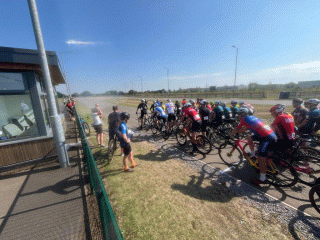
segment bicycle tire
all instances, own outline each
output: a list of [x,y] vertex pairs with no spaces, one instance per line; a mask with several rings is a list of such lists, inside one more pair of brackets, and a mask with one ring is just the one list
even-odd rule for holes
[[299,180],[297,172],[291,164],[285,160],[272,155],[271,157],[272,161],[276,167],[277,174],[273,174],[267,171],[266,176],[269,183],[277,187],[290,187],[295,185],[298,181]]
[[111,139],[108,144],[107,159],[107,164],[110,164],[113,158],[115,149],[115,144],[116,144],[114,139]]
[[211,142],[210,141],[207,137],[202,135],[198,135],[196,139],[197,143],[197,145],[196,145],[199,152],[203,154],[209,154],[211,152],[212,148]]
[[[311,204],[318,213],[320,214],[320,184],[313,186],[309,192],[309,199],[311,203]],[[315,198],[316,195],[316,200]],[[317,204],[318,202],[318,206]]]
[[179,129],[176,133],[176,137],[177,141],[180,146],[184,146],[187,142],[187,134],[183,131],[181,130],[183,129]]
[[150,127],[151,128],[151,132],[155,135],[158,131],[157,128],[156,123],[153,122]]
[[[231,166],[236,167],[240,165],[243,161],[243,155],[241,151],[238,147],[233,144],[226,142],[219,146],[218,151],[220,159],[228,166],[231,167]],[[232,149],[233,149],[235,150],[232,151]],[[232,152],[231,154],[231,150]]]
[[171,134],[171,131],[167,130],[169,131],[164,131],[163,130],[162,135],[164,139],[164,140],[168,140]]
[[[317,178],[313,175],[320,172],[320,158],[318,157],[303,155],[304,156],[300,156],[292,157],[290,160],[291,165],[294,167],[298,174],[298,177],[301,182],[304,182],[310,184],[314,184]],[[306,168],[306,162],[308,165],[309,169]],[[312,172],[308,172],[308,170],[312,170]]]
[[84,122],[82,123],[83,129],[84,130],[87,137],[90,136],[90,128],[88,124],[89,123]]
[[142,125],[141,124],[141,116],[139,116],[137,120],[138,120],[138,125],[140,129]]
[[212,132],[208,137],[213,147],[215,147],[217,150],[220,146],[225,140],[224,136],[220,133],[216,132]]

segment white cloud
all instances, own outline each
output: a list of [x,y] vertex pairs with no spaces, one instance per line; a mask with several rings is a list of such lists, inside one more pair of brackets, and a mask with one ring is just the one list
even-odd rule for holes
[[101,44],[98,42],[86,42],[74,40],[69,40],[65,43],[72,45],[92,45]]

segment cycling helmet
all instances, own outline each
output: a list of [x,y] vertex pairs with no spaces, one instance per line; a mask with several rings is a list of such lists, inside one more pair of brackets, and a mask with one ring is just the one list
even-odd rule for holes
[[201,105],[205,105],[205,100],[201,100],[200,103]]
[[168,103],[171,102],[171,99],[168,99],[167,101]]
[[175,100],[175,103],[178,104],[180,102],[177,100]]
[[219,101],[215,101],[214,104],[216,105],[220,105],[222,103]]
[[231,104],[237,104],[237,101],[233,100],[232,99]]
[[158,102],[155,100],[152,102],[155,104]]
[[284,111],[285,105],[279,104],[278,104],[274,106],[270,109],[271,114],[273,112],[275,112],[280,113]]
[[209,102],[211,106],[212,105],[215,103],[212,101]]
[[192,104],[196,103],[195,102],[195,101],[191,99],[188,101]]
[[320,100],[316,99],[310,99],[306,101],[305,100],[305,104],[318,105],[320,102]]
[[141,99],[141,102],[144,103],[145,101],[145,99]]
[[304,101],[300,98],[296,98],[298,99],[293,99],[292,102],[292,104],[302,104],[303,102]]
[[243,105],[244,103],[244,101],[239,101],[239,105]]
[[184,105],[186,104],[186,100],[184,98],[182,101],[183,106]]
[[130,118],[130,114],[126,112],[122,112],[120,115],[120,119],[122,120],[129,119]]
[[203,103],[206,107],[209,103],[205,100],[203,100],[204,103]]
[[192,103],[187,103],[183,106],[186,108],[193,106],[190,104]]
[[244,107],[246,108],[240,108],[238,112],[238,115],[249,115],[249,111],[250,113],[249,108]]
[[221,104],[219,104],[223,107],[226,107],[226,102],[221,102]]

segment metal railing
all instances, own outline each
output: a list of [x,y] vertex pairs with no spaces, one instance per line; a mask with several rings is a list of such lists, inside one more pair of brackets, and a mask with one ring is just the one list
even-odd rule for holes
[[85,133],[82,126],[81,121],[81,116],[75,111],[76,115],[76,119],[82,144],[84,157],[86,162],[89,175],[90,183],[91,188],[95,195],[98,205],[99,209],[99,213],[101,222],[103,235],[104,239],[124,239],[119,228],[114,214],[105,189],[94,158]]

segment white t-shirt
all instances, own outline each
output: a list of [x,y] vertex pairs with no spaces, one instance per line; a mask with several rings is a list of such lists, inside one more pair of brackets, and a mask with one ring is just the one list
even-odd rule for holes
[[174,110],[175,108],[172,102],[168,103],[166,103],[165,106],[169,114],[170,113],[174,113]]
[[92,113],[93,125],[102,125],[102,122],[98,114],[99,113]]

